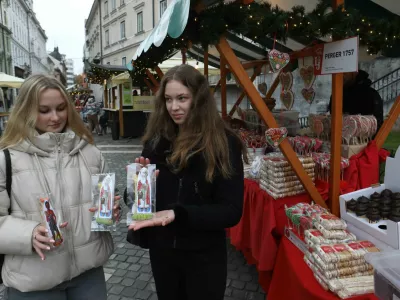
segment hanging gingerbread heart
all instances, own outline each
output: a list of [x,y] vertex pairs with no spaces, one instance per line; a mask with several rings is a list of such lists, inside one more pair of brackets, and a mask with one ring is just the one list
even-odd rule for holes
[[268,91],[267,89],[267,85],[264,81],[263,83],[258,84],[258,89],[261,94],[266,95]]
[[280,96],[280,100],[287,110],[291,110],[293,106],[294,102],[294,96],[293,92],[289,90],[290,91],[283,91]]
[[274,147],[278,147],[283,140],[287,137],[288,132],[286,128],[284,127],[280,127],[282,128],[269,128],[265,133],[266,140],[268,144]]
[[314,99],[316,94],[313,88],[311,87],[309,88],[303,88],[301,92],[302,95],[306,101],[311,105]]
[[279,79],[281,84],[283,88],[283,90],[287,91],[291,90],[291,89],[293,85],[293,74],[290,72],[282,72],[281,74],[280,72]]
[[274,72],[278,71],[282,69],[290,62],[290,58],[289,54],[285,53],[281,53],[281,52],[275,49],[269,51],[269,60],[271,67]]
[[315,74],[314,73],[314,66],[304,66],[300,68],[300,75],[303,81],[304,81],[305,87],[306,89],[311,88],[316,78]]

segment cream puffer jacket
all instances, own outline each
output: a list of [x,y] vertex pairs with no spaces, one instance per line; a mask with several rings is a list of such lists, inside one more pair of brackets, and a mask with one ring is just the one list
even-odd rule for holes
[[[5,262],[2,269],[2,277],[5,285],[19,290],[23,292],[46,290],[50,289],[61,283],[71,279],[90,269],[101,266],[106,262],[113,251],[113,243],[111,235],[105,232],[91,232],[92,213],[88,209],[92,207],[91,190],[91,174],[101,173],[105,171],[105,163],[99,150],[70,131],[61,134],[47,133],[40,135],[36,133],[33,138],[25,141],[10,150],[12,163],[12,179],[11,202],[7,194],[6,187],[5,164],[4,152],[0,150],[0,253],[5,254]],[[59,218],[58,223],[65,222],[69,223],[65,229],[61,229],[64,239],[63,244],[49,251],[44,251],[46,258],[43,262],[32,248],[32,231],[42,221],[39,209],[38,194],[46,193],[46,182],[50,189],[52,205]],[[8,209],[11,203],[12,213],[8,216]]]

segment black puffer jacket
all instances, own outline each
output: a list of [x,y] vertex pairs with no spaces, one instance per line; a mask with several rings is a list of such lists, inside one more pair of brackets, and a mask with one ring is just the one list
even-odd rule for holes
[[174,209],[176,217],[174,222],[164,227],[155,227],[141,229],[135,232],[130,229],[127,239],[130,243],[146,248],[156,247],[160,248],[199,249],[214,247],[225,243],[225,229],[235,225],[241,220],[244,190],[244,180],[241,145],[237,137],[228,133],[229,157],[234,173],[230,179],[226,179],[217,173],[212,183],[205,181],[206,165],[205,160],[202,154],[196,154],[190,159],[187,167],[178,174],[173,173],[166,161],[167,156],[171,154],[171,144],[168,140],[162,139],[154,151],[145,145],[142,156],[150,159],[151,163],[155,163],[160,171],[156,184],[156,203],[157,211]]
[[[352,115],[360,114],[363,115],[373,115],[376,117],[378,125],[378,131],[381,126],[384,120],[383,113],[383,102],[379,94],[376,90],[371,87],[372,82],[369,78],[369,74],[367,72],[360,70],[358,73],[354,84],[350,86],[343,89],[343,112]],[[329,112],[331,112],[331,100],[329,106]]]

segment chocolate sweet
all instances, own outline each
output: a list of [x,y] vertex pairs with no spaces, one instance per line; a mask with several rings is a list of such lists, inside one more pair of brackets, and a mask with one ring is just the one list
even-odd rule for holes
[[389,220],[391,220],[395,222],[400,222],[400,207],[396,208],[393,208],[389,217]]
[[390,215],[390,213],[388,210],[387,212],[381,211],[380,216],[384,219],[388,219]]
[[368,210],[366,217],[367,217],[369,221],[374,222],[376,222],[380,220],[381,218],[381,214],[380,216],[379,210],[375,209],[371,209],[373,210]]
[[382,197],[381,196],[379,193],[375,192],[370,196],[371,201],[372,200],[378,200]]
[[392,195],[392,191],[388,189],[386,189],[381,192],[381,197],[391,197]]
[[359,197],[357,200],[358,204],[368,204],[369,200],[367,197],[363,196]]
[[393,201],[389,198],[385,197],[383,198],[381,198],[380,203],[380,205],[386,206],[390,206],[392,202]]
[[382,212],[390,212],[392,211],[392,207],[388,205],[382,205],[384,206],[380,206],[379,210]]
[[357,201],[353,199],[351,200],[347,202],[346,201],[346,206],[347,210],[354,211],[355,211],[357,203]]
[[392,208],[400,208],[400,200],[396,201],[398,200],[393,200],[391,204]]
[[355,212],[357,216],[362,216],[366,215],[366,214],[368,210],[368,206],[369,205],[365,204],[358,202],[356,206]]
[[398,216],[390,215],[389,217],[389,221],[390,220],[397,223],[400,222],[400,216]]
[[397,193],[393,193],[391,197],[392,200],[400,200],[400,193],[396,192]]
[[369,200],[368,207],[371,208],[378,208],[380,207],[380,203],[372,200],[370,202]]

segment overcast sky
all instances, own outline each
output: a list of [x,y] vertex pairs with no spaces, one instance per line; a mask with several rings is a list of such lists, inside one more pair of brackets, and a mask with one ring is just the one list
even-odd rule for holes
[[33,9],[42,27],[45,31],[48,38],[46,46],[47,50],[53,51],[54,47],[58,46],[61,53],[74,60],[74,73],[77,74],[82,73],[83,65],[82,59],[83,55],[83,48],[85,40],[84,20],[88,17],[93,1],[94,0],[34,0],[34,7]]

